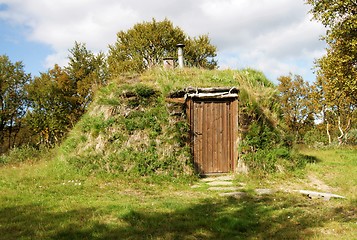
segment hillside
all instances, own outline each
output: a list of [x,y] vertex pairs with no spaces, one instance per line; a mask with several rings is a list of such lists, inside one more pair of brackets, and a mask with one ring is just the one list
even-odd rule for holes
[[147,175],[192,175],[191,153],[188,144],[188,126],[184,110],[184,104],[168,101],[168,98],[186,87],[220,87],[227,86],[240,88],[240,138],[244,138],[251,125],[263,124],[273,129],[278,129],[276,91],[273,84],[260,72],[250,69],[237,71],[231,70],[216,70],[212,71],[196,69],[174,70],[167,70],[158,68],[149,70],[141,75],[126,76],[114,80],[105,87],[98,91],[88,111],[77,124],[61,147],[61,158],[87,173],[93,172],[97,173]]

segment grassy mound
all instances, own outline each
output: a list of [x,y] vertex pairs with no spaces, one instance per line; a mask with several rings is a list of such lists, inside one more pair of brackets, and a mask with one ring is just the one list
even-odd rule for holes
[[121,84],[113,82],[108,86],[101,90],[89,111],[76,126],[61,148],[67,161],[86,172],[104,172],[112,174],[125,173],[140,175],[150,175],[154,173],[160,173],[165,175],[190,174],[189,159],[189,150],[182,141],[185,136],[181,136],[181,132],[185,132],[185,123],[183,119],[171,117],[162,94],[155,88],[140,83],[126,84]]
[[[248,155],[263,146],[277,144],[281,141],[282,130],[279,130],[279,124],[277,94],[275,87],[262,73],[251,69],[238,70],[218,70],[210,71],[198,69],[168,70],[159,68],[150,70],[140,75],[127,76],[112,80],[109,85],[98,91],[95,98],[88,111],[75,127],[61,147],[61,158],[87,173],[95,173],[124,174],[145,176],[154,174],[167,176],[190,175],[194,174],[191,162],[191,157],[188,142],[189,133],[183,104],[168,102],[167,97],[173,93],[189,86],[198,87],[237,86],[240,90],[240,130],[242,142],[242,151]],[[256,135],[263,131],[267,133],[266,139],[256,141],[251,139],[249,133],[252,129]],[[250,147],[254,142],[253,151]],[[273,144],[263,144],[269,141]],[[255,166],[253,162],[250,166]]]

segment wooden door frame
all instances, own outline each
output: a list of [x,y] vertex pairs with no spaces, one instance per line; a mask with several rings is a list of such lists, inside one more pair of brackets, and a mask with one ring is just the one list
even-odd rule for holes
[[[216,174],[213,172],[203,172],[197,165],[201,163],[197,160],[195,153],[195,138],[194,134],[195,126],[194,127],[195,116],[193,116],[194,110],[194,104],[197,102],[209,103],[210,102],[225,103],[229,102],[229,107],[230,111],[228,120],[230,129],[228,131],[229,134],[228,139],[230,146],[228,147],[230,150],[228,154],[230,158],[227,160],[231,166],[229,166],[229,171],[235,172],[236,170],[238,159],[238,94],[225,91],[221,91],[221,89],[217,90],[212,95],[205,93],[200,95],[200,94],[196,89],[196,93],[186,96],[186,112],[190,126],[190,130],[191,150],[194,165],[199,174],[207,175],[208,174]],[[226,173],[224,172],[219,172],[219,174]],[[205,88],[203,91],[207,91]]]

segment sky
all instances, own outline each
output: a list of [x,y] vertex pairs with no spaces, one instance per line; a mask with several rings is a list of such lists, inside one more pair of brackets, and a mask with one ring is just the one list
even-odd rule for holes
[[22,61],[25,66],[25,71],[35,76],[50,69],[56,64],[64,67],[67,63],[69,51],[74,45],[75,41],[86,44],[87,48],[95,53],[108,51],[108,46],[115,43],[117,32],[130,29],[134,24],[145,21],[150,21],[154,18],[158,21],[167,18],[191,37],[203,34],[208,34],[212,44],[217,47],[217,58],[220,69],[238,69],[250,67],[264,72],[269,79],[276,83],[279,76],[294,74],[300,75],[307,81],[311,82],[315,80],[314,69],[314,60],[325,54],[325,43],[319,39],[325,34],[325,29],[319,22],[311,21],[312,17],[309,13],[310,6],[305,4],[303,0],[146,0],[43,0],[0,0],[0,55],[6,54],[12,62]]

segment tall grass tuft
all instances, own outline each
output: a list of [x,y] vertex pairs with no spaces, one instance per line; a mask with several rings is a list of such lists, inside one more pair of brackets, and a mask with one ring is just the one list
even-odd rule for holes
[[36,162],[40,160],[45,157],[45,155],[49,153],[50,149],[43,147],[35,147],[27,145],[25,145],[20,147],[16,147],[12,149],[8,152],[6,154],[0,155],[0,165],[11,164],[17,164],[27,162]]

